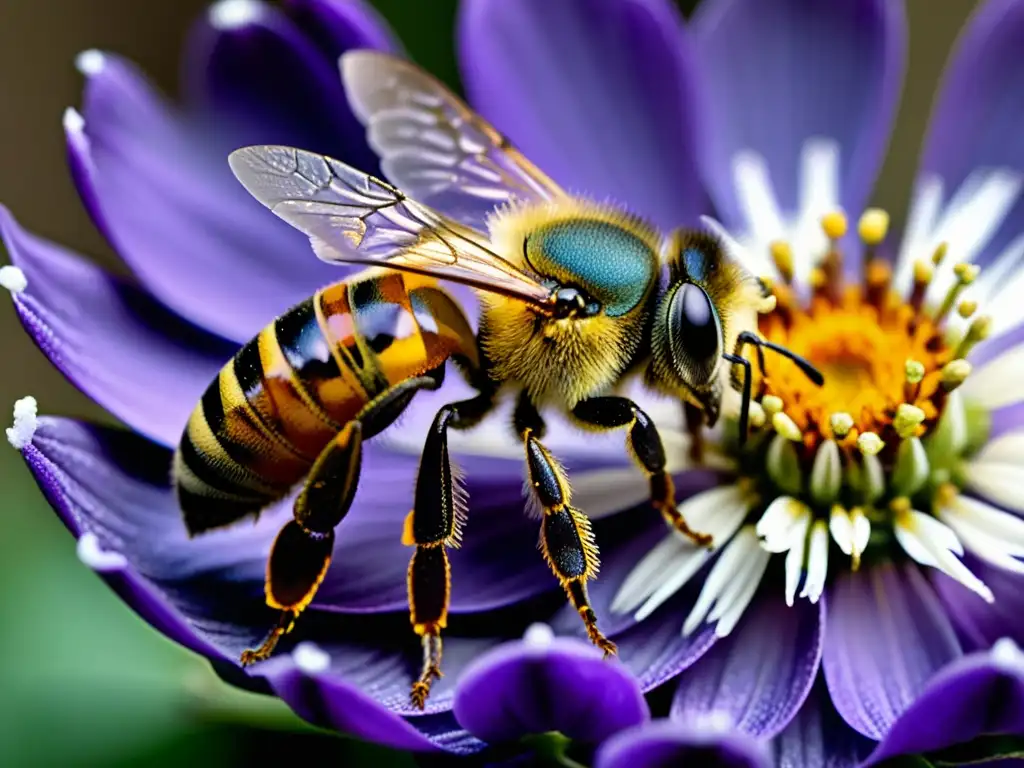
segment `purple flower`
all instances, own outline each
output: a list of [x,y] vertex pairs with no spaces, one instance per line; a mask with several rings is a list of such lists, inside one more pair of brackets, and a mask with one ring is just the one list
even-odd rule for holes
[[[450,442],[469,480],[470,516],[463,547],[452,553],[453,601],[442,678],[421,714],[407,702],[419,652],[404,612],[408,551],[399,540],[425,430],[438,406],[463,394],[457,383],[416,399],[401,425],[368,445],[357,502],[339,530],[333,565],[313,604],[275,658],[242,671],[236,659],[269,629],[262,591],[265,558],[288,505],[268,509],[258,521],[188,540],[167,482],[170,453],[195,402],[226,359],[270,318],[340,274],[312,257],[305,239],[262,210],[232,180],[223,157],[242,143],[284,143],[324,152],[371,171],[375,165],[341,92],[334,59],[348,47],[392,48],[390,35],[364,6],[350,0],[290,0],[279,10],[255,0],[223,0],[198,24],[188,51],[190,101],[181,111],[164,103],[129,64],[107,53],[87,52],[78,62],[87,79],[84,106],[65,117],[71,168],[89,213],[139,278],[125,282],[20,229],[4,210],[0,230],[14,265],[0,270],[28,332],[66,376],[135,432],[36,415],[34,400],[19,401],[8,436],[79,543],[79,555],[159,631],[208,658],[230,682],[278,695],[312,722],[400,748],[468,752],[536,730],[558,730],[586,742],[623,729],[599,751],[598,765],[650,764],[711,753],[724,765],[763,765],[766,739],[780,765],[845,765],[954,744],[988,732],[1022,732],[1018,651],[1024,546],[1021,410],[1020,257],[1024,251],[1024,143],[1020,139],[1024,2],[989,0],[971,20],[951,60],[927,141],[901,247],[890,250],[885,212],[864,209],[887,141],[902,79],[906,32],[901,5],[891,0],[708,0],[685,31],[669,0],[464,0],[458,44],[470,101],[558,183],[592,197],[616,199],[666,229],[710,213],[737,258],[774,284],[777,306],[761,318],[761,333],[806,355],[827,372],[827,387],[817,391],[775,359],[753,414],[755,433],[742,452],[721,431],[691,439],[674,404],[639,398],[662,429],[689,522],[721,545],[710,554],[674,537],[644,504],[648,488],[614,435],[584,439],[554,418],[547,443],[571,471],[578,503],[593,519],[604,566],[590,597],[622,661],[602,666],[577,645],[557,638],[543,650],[517,639],[537,620],[566,635],[581,629],[535,549],[536,525],[521,514],[521,449],[505,433],[507,412]],[[638,725],[647,713],[623,669],[646,691],[666,683],[674,692],[669,724]],[[571,691],[563,710],[544,709],[554,685]],[[840,209],[859,218],[854,235]]]

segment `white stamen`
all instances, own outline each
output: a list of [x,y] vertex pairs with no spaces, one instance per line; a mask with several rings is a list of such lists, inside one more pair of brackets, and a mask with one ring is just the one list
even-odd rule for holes
[[1014,675],[1020,675],[1024,667],[1024,654],[1011,637],[1001,637],[994,643],[990,651],[992,660],[1003,670]]
[[209,23],[216,29],[223,30],[232,30],[248,25],[260,19],[266,11],[265,5],[255,0],[221,0],[209,7],[208,12]]
[[308,674],[314,674],[324,672],[329,668],[331,659],[328,653],[315,643],[310,641],[303,641],[296,645],[291,654],[294,664],[302,671]]
[[83,75],[89,77],[98,75],[103,70],[106,65],[106,59],[105,55],[102,51],[95,49],[91,49],[80,52],[75,59],[75,68]]
[[34,397],[26,396],[16,401],[13,408],[13,426],[6,429],[6,435],[9,442],[15,449],[21,451],[31,442],[38,427],[38,404]]
[[123,555],[117,552],[102,549],[97,535],[86,530],[77,541],[76,550],[77,556],[82,563],[93,570],[101,573],[106,572],[120,570],[127,566],[127,560]]
[[896,515],[894,530],[897,540],[909,557],[924,565],[938,568],[980,596],[987,602],[994,602],[994,597],[990,589],[956,557],[964,553],[961,543],[952,529],[930,515],[916,510],[911,510]]
[[27,287],[27,279],[23,271],[18,267],[11,265],[5,265],[0,268],[0,285],[15,295],[23,293]]
[[966,397],[989,410],[995,410],[1024,400],[1024,392],[1019,384],[1024,375],[1024,345],[1017,345],[1005,352],[981,367],[974,370],[960,388]]
[[543,651],[548,649],[552,645],[555,636],[551,627],[545,623],[537,622],[529,626],[523,636],[523,642],[525,646],[534,651]]
[[803,589],[799,597],[805,597],[813,604],[817,603],[823,593],[827,574],[828,564],[829,536],[827,526],[823,520],[818,520],[812,526],[809,543],[807,562],[807,573]]

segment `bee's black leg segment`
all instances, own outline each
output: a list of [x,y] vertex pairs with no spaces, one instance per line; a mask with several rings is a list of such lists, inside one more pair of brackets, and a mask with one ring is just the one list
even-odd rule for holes
[[749,360],[739,355],[724,354],[723,358],[730,363],[742,366],[743,370],[743,375],[741,401],[741,407],[739,419],[739,431],[738,442],[741,447],[745,444],[748,436],[749,418],[750,405],[752,396],[752,377],[751,364]]
[[347,513],[355,493],[361,464],[362,428],[360,422],[352,421],[347,424],[337,436],[319,455],[294,505],[294,519],[287,522],[277,535],[268,560],[265,589],[267,605],[282,612],[278,624],[259,648],[244,651],[240,662],[245,665],[268,658],[281,637],[291,631],[294,621],[312,600],[329,567],[334,543],[334,529]]
[[542,514],[540,545],[543,555],[584,622],[589,639],[607,655],[614,654],[617,648],[598,628],[596,615],[591,607],[585,583],[597,575],[599,564],[598,551],[588,519],[581,511],[571,506],[571,489],[563,469],[530,429],[526,428],[523,433],[530,487]]
[[442,652],[441,630],[446,626],[450,595],[451,577],[447,548],[458,546],[462,513],[460,493],[449,457],[447,436],[449,428],[466,428],[478,422],[493,406],[493,397],[486,392],[472,399],[446,405],[439,410],[428,433],[420,463],[414,495],[414,506],[406,518],[402,540],[404,544],[416,547],[409,566],[407,583],[411,621],[414,631],[422,638],[423,662],[421,673],[411,688],[411,700],[416,707],[423,709],[433,680],[441,676],[440,664]]
[[698,544],[707,545],[711,543],[709,535],[693,531],[678,511],[674,495],[675,489],[670,475],[666,470],[666,456],[660,436],[652,419],[638,406],[629,399],[615,396],[590,398],[579,402],[572,411],[573,417],[585,426],[602,430],[611,430],[629,427],[628,442],[631,453],[648,477],[650,482],[652,504],[659,510],[671,526]]

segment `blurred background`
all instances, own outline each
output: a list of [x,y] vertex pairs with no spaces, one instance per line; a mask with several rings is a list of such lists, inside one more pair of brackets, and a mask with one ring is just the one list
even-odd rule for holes
[[[74,542],[41,497],[18,455],[3,441],[0,450],[0,766],[226,765],[256,762],[271,740],[308,748],[307,740],[323,740],[337,754],[338,764],[412,765],[408,758],[314,734],[275,700],[235,691],[219,681],[202,661],[168,642],[131,613],[75,556]],[[179,52],[189,25],[207,4],[204,0],[0,0],[0,199],[27,229],[66,245],[116,271],[124,269],[92,225],[79,202],[66,169],[61,115],[67,106],[78,105],[81,82],[72,59],[89,47],[111,50],[135,60],[169,95],[177,92]],[[974,5],[973,0],[907,0],[911,29],[909,69],[896,131],[874,201],[892,212],[897,227],[902,220],[920,142],[936,81],[957,31]],[[110,420],[56,372],[23,333],[9,302],[0,298],[0,406],[2,426],[9,426],[11,404],[22,395],[33,394],[46,412]],[[457,87],[452,32],[457,0],[373,0],[415,60]],[[684,13],[698,3],[683,0]]]

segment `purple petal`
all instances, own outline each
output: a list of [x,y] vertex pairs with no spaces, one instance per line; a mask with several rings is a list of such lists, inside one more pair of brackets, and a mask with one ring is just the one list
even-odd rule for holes
[[896,722],[866,765],[876,765],[891,757],[903,754],[930,752],[966,742],[986,734],[1024,734],[1024,655],[1012,644],[999,646],[991,652],[975,653],[955,661],[935,677],[920,696]]
[[668,0],[565,0],[555,3],[544,0],[470,0],[463,4],[458,33],[460,58],[466,88],[473,104],[550,176],[570,190],[598,199],[613,199],[665,227],[677,226],[707,211],[703,191],[697,183],[692,91],[693,65],[677,11]]
[[766,768],[771,765],[765,744],[741,733],[727,733],[704,727],[688,727],[684,724],[661,720],[633,728],[609,739],[598,751],[594,768],[667,768],[671,766],[699,766],[703,768]]
[[819,675],[808,697],[794,719],[773,741],[776,768],[805,768],[810,765],[819,768],[856,768],[876,745],[849,727],[836,711],[830,700],[823,678]]
[[[1024,172],[1024,144],[1020,140],[1020,125],[1024,117],[1024,104],[1017,96],[1024,87],[1024,58],[1020,54],[1020,40],[1024,30],[1024,8],[1014,0],[991,0],[980,5],[962,32],[946,69],[931,119],[920,166],[920,177],[938,176],[943,181],[945,200],[949,200],[975,169],[1006,169],[1017,174]],[[1024,228],[1024,200],[1018,194],[1006,217],[988,242],[970,261],[982,263],[999,254]]]
[[990,604],[945,574],[938,573],[933,576],[933,584],[948,611],[965,646],[971,649],[987,649],[1000,638],[1009,637],[1019,644],[1024,644],[1024,584],[1021,575],[994,566],[969,556],[964,560],[970,569],[992,590],[995,600]]
[[915,564],[907,563],[901,567],[885,563],[856,572],[840,574],[829,595],[828,635],[823,658],[823,667],[830,694],[837,710],[851,727],[872,739],[880,740],[939,669],[962,654],[949,618],[930,584]]
[[150,290],[164,303],[198,325],[237,341],[247,340],[273,317],[329,282],[343,278],[346,272],[322,263],[312,254],[304,237],[265,211],[234,181],[217,137],[194,130],[168,109],[136,70],[118,57],[92,52],[83,67],[89,76],[85,91],[83,119],[64,120],[73,164],[90,172],[75,175],[83,198],[93,207],[116,249]]
[[329,61],[334,62],[347,50],[358,48],[370,48],[393,53],[400,53],[400,44],[384,20],[370,4],[361,0],[284,0],[283,5],[289,15],[303,32],[308,37],[318,46],[321,52]]
[[466,669],[456,691],[454,713],[460,724],[479,739],[493,744],[514,741],[526,735],[557,731],[572,739],[587,742],[598,742],[619,731],[642,722],[649,717],[648,708],[635,678],[618,662],[604,659],[601,651],[589,644],[574,639],[554,638],[551,629],[543,624],[529,629],[524,639],[499,646],[475,661]]
[[[337,68],[337,57],[326,57],[298,26],[280,10],[261,0],[223,0],[211,6],[191,31],[184,57],[186,93],[210,123],[230,132],[230,149],[252,144],[267,143],[283,144],[325,153],[367,170],[375,170],[377,161],[365,141],[364,130],[348,109]],[[379,41],[381,34],[361,35],[372,19],[360,2],[345,3],[349,14],[361,20],[350,28],[348,47],[368,47]]]
[[25,328],[55,366],[96,402],[143,434],[169,445],[176,443],[193,406],[226,359],[234,353],[234,345],[204,333],[171,314],[147,294],[107,274],[64,249],[28,233],[20,227],[6,209],[0,208],[0,236],[14,265],[25,273],[28,289],[14,296],[15,307]]
[[[168,484],[170,453],[132,435],[64,420],[50,420],[37,434],[33,445],[54,464],[54,471],[70,478],[79,492],[74,502],[88,509],[89,523],[84,526],[98,535],[102,543],[126,555],[143,575],[162,582],[200,579],[230,581],[232,588],[261,602],[266,558],[277,531],[290,516],[290,502],[283,502],[265,511],[257,522],[246,521],[190,540]],[[364,450],[363,479],[355,501],[339,530],[332,565],[313,605],[319,609],[355,613],[407,610],[406,576],[411,550],[401,544],[402,522],[409,508],[418,462],[417,457],[394,455],[372,444]],[[536,550],[536,524],[521,514],[509,514],[508,498],[515,496],[521,509],[519,475],[505,476],[504,486],[494,464],[483,460],[468,466],[477,481],[469,487],[481,503],[471,506],[475,525],[468,526],[463,546],[452,553],[453,586],[452,613],[475,612],[506,604],[558,587]],[[155,484],[139,485],[128,449],[133,444],[154,469]],[[76,532],[82,522],[65,520]]]
[[865,205],[885,150],[903,78],[906,38],[903,3],[890,0],[715,0],[702,4],[693,22],[694,42],[704,78],[702,91],[708,100],[706,143],[701,154],[704,175],[715,204],[727,224],[744,224],[733,183],[733,160],[739,151],[750,150],[764,157],[780,209],[792,213],[797,211],[801,150],[809,139],[824,138],[836,141],[840,147],[839,203],[854,216]]
[[821,659],[825,611],[824,600],[814,605],[802,600],[791,608],[785,605],[780,590],[769,594],[763,593],[757,597],[734,632],[718,642],[700,661],[681,674],[672,706],[671,717],[678,722],[686,723],[711,714],[726,719],[731,726],[759,738],[770,738],[786,727],[805,700],[817,673]]
[[[167,487],[169,452],[132,434],[62,419],[42,418],[23,454],[41,489],[72,533],[79,537],[83,560],[101,572],[124,599],[148,622],[177,642],[233,670],[241,650],[259,643],[274,620],[274,613],[263,605],[261,575],[268,537],[280,523],[280,516],[269,512],[259,522],[188,540]],[[229,676],[240,685],[249,677],[274,679],[284,655],[300,641],[312,642],[327,654],[323,693],[335,711],[326,722],[311,710],[303,689],[283,686],[279,692],[302,715],[367,738],[379,739],[383,711],[346,716],[353,685],[393,712],[418,716],[408,702],[408,692],[421,656],[405,615],[347,616],[312,610],[304,613],[295,632],[284,640],[275,660]],[[522,634],[522,620],[511,614],[490,614],[483,623],[467,623],[462,631],[455,616],[445,636],[445,677],[435,685],[426,714],[413,720],[433,742],[446,749],[471,752],[477,745],[449,719],[430,717],[450,711],[456,682],[470,662],[498,643]],[[364,539],[359,545],[358,522],[348,526],[348,543],[372,549],[376,544]],[[376,471],[384,486],[392,485],[385,471]],[[383,515],[388,509],[369,509],[365,513]],[[355,508],[349,518],[364,515]],[[394,515],[397,530],[401,513]],[[385,552],[378,567],[388,560]]]

